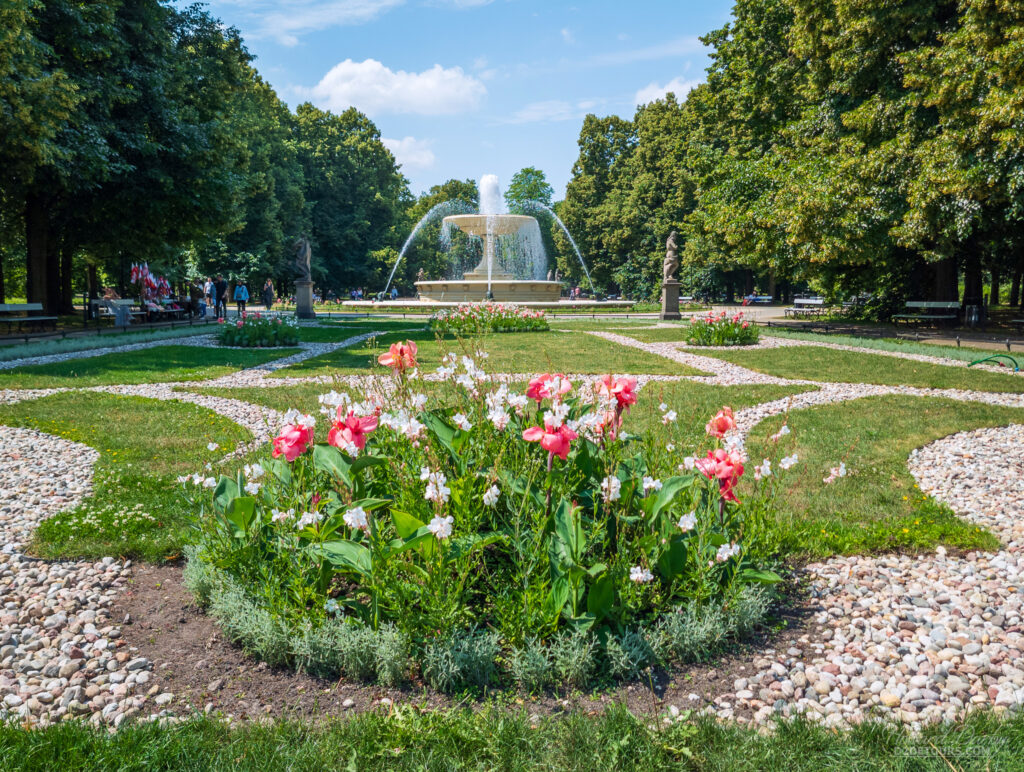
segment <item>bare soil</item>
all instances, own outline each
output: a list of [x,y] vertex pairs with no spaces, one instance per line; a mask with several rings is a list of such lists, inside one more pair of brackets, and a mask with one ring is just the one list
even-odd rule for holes
[[[135,565],[132,571],[132,580],[115,604],[112,618],[129,620],[122,627],[122,636],[154,663],[153,685],[176,696],[168,710],[181,717],[193,711],[213,712],[249,720],[265,717],[320,718],[367,710],[390,710],[393,705],[407,704],[424,710],[467,705],[466,698],[454,699],[414,680],[404,689],[387,689],[368,684],[329,681],[284,669],[267,667],[224,639],[216,623],[198,607],[182,584],[180,566]],[[492,691],[488,697],[526,708],[531,714],[546,715],[572,710],[595,713],[614,703],[624,704],[637,715],[657,715],[673,704],[683,710],[701,708],[715,698],[732,694],[734,681],[758,671],[753,662],[775,652],[797,647],[808,659],[811,654],[799,638],[809,635],[812,641],[818,628],[810,618],[819,607],[806,598],[787,608],[772,631],[763,632],[710,664],[689,665],[655,673],[649,682],[638,682],[584,694],[557,690],[536,697],[522,697],[511,689]],[[467,703],[472,708],[483,704],[486,697]],[[737,719],[749,716],[750,711],[736,710]]]

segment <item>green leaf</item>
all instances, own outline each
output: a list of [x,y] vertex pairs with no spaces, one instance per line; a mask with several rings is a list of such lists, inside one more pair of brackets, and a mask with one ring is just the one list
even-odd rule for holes
[[555,578],[552,582],[551,588],[543,603],[543,608],[546,616],[553,622],[557,620],[566,604],[568,602],[570,590],[567,577],[561,576]]
[[739,577],[740,581],[750,583],[775,584],[782,581],[782,577],[772,571],[761,569],[746,568],[741,571]]
[[236,481],[222,475],[214,491],[214,506],[217,511],[224,513],[228,512],[231,502],[240,495],[240,491]]
[[361,455],[354,460],[350,465],[350,474],[357,475],[364,470],[376,466],[386,465],[389,461],[383,457],[368,455]]
[[372,556],[370,550],[366,547],[349,540],[336,540],[314,546],[311,550],[314,554],[320,554],[338,568],[353,570],[365,577],[370,577],[372,572]]
[[236,497],[229,502],[225,516],[232,525],[235,536],[239,538],[247,534],[251,525],[255,518],[256,501],[254,497]]
[[587,597],[587,611],[598,620],[608,615],[614,605],[615,593],[614,580],[610,574],[606,573],[591,585]]
[[558,504],[553,514],[555,532],[560,540],[568,547],[568,551],[574,562],[579,562],[585,537],[578,513],[574,509],[570,501],[564,498],[559,500]]
[[354,487],[350,471],[351,466],[342,453],[335,447],[325,444],[317,444],[313,451],[313,458],[315,468],[326,473],[345,484],[349,488]]
[[401,538],[408,539],[414,536],[419,529],[423,528],[426,524],[412,515],[404,511],[392,508],[390,512],[391,517],[397,532]]
[[655,496],[649,496],[643,500],[643,507],[652,524],[661,513],[672,503],[679,492],[692,484],[693,475],[674,476],[664,481],[662,487]]

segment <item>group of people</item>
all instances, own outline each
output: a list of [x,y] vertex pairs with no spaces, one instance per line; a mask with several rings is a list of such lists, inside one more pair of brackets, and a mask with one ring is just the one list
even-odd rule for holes
[[[201,307],[201,316],[205,316],[207,307],[212,307],[216,317],[222,318],[226,316],[230,286],[228,281],[219,273],[216,277],[207,277],[201,289],[196,284],[189,290],[199,296]],[[247,304],[251,301],[251,296],[245,280],[241,279],[235,283],[232,298],[237,308],[239,315],[245,313]],[[261,300],[264,306],[268,311],[272,308],[276,300],[276,294],[272,280],[268,278],[265,283],[262,292]],[[200,300],[205,298],[205,304]]]

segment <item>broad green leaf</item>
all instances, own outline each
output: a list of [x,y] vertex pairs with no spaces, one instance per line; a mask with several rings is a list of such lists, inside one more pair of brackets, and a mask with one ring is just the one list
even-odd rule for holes
[[364,546],[348,540],[335,540],[318,545],[312,548],[313,554],[321,554],[335,566],[340,568],[353,570],[368,578],[372,572],[372,556],[370,550]]
[[742,581],[749,583],[774,584],[782,581],[782,577],[772,571],[761,569],[746,568],[741,571],[739,578]]
[[591,585],[587,597],[587,611],[598,620],[605,617],[611,610],[614,604],[615,592],[614,581],[611,575],[606,573]]
[[236,481],[222,475],[214,491],[214,507],[220,512],[227,513],[230,505],[233,500],[239,496],[240,492]]
[[353,487],[352,478],[350,472],[351,466],[342,453],[335,447],[324,444],[319,444],[314,447],[313,454],[314,465],[316,469],[325,472],[346,485],[349,489]]

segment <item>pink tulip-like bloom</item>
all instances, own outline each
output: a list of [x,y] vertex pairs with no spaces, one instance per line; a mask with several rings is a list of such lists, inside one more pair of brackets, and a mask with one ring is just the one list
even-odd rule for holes
[[609,400],[614,397],[619,410],[626,409],[637,402],[637,382],[635,378],[627,376],[615,379],[610,375],[604,375],[598,385],[599,392],[605,399]]
[[531,427],[523,432],[523,439],[529,442],[539,442],[542,448],[548,451],[552,456],[556,456],[562,460],[565,460],[570,449],[570,442],[578,437],[577,433],[566,426],[552,427],[551,424],[546,423],[544,428],[538,427]]
[[706,433],[720,438],[730,431],[737,427],[733,413],[730,407],[724,407],[710,420],[706,426]]
[[369,433],[375,430],[379,424],[376,416],[362,417],[357,417],[351,409],[343,419],[341,415],[341,410],[339,406],[337,419],[328,433],[328,444],[344,450],[351,445],[362,451],[366,444]]
[[407,369],[415,368],[417,364],[416,358],[417,350],[416,344],[412,341],[406,341],[406,343],[394,343],[389,347],[389,351],[379,357],[378,362],[382,365],[393,368],[396,372],[403,372]]
[[530,380],[526,394],[530,398],[535,400],[539,406],[544,399],[558,399],[572,390],[572,383],[561,373],[555,374],[545,374]]
[[743,463],[724,449],[719,448],[709,452],[706,458],[697,460],[694,465],[707,479],[718,479],[720,487],[720,494],[723,499],[729,501],[738,501],[734,492],[734,488],[744,471]]
[[286,424],[279,435],[272,440],[272,457],[276,458],[283,455],[287,462],[291,463],[299,456],[303,454],[314,439],[314,430],[312,426]]

